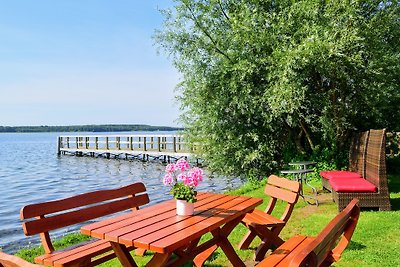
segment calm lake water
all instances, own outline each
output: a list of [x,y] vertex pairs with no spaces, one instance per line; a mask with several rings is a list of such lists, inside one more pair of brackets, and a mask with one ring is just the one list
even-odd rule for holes
[[[99,158],[67,156],[69,155],[57,156],[57,136],[66,135],[70,133],[0,133],[0,215],[0,249],[11,254],[20,248],[40,244],[38,236],[26,237],[23,232],[19,215],[20,208],[28,204],[58,199],[94,190],[116,188],[136,182],[143,182],[147,189],[152,204],[172,198],[169,194],[169,187],[164,186],[162,182],[165,165],[158,161],[146,162]],[[204,181],[199,185],[199,190],[205,190],[213,192],[222,192],[239,187],[243,181],[238,178],[214,176],[206,173]],[[61,229],[53,234],[57,237],[72,231],[77,231],[79,227]],[[80,133],[84,134],[97,134],[95,133]],[[127,134],[137,134],[132,132]]]

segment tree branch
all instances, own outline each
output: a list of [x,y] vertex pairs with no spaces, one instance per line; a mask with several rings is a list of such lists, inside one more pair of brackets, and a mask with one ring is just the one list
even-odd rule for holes
[[199,29],[209,38],[217,52],[224,56],[225,57],[232,63],[233,63],[232,59],[220,49],[218,47],[217,42],[213,39],[211,35],[200,23],[197,19],[191,7],[185,2],[184,3],[185,5],[188,9],[189,10],[193,20]]
[[228,15],[226,13],[222,6],[221,0],[219,0],[218,3],[221,11],[225,18],[229,21],[230,21],[230,19]]

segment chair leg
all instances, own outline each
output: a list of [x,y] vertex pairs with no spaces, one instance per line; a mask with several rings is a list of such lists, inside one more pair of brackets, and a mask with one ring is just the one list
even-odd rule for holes
[[238,246],[238,248],[242,250],[247,249],[248,249],[251,243],[254,239],[256,236],[257,235],[253,232],[249,230],[245,236],[242,239]]
[[259,262],[263,260],[266,254],[270,248],[270,244],[271,245],[269,241],[265,241],[265,239],[258,247],[254,255],[254,260],[257,262]]
[[255,227],[254,232],[258,233],[258,236],[262,237],[262,242],[256,250],[254,260],[257,261],[261,261],[265,256],[269,249],[275,248],[280,246],[280,245],[284,243],[284,241],[279,237],[279,233],[280,233],[284,226],[285,225],[278,225],[280,226],[275,226],[270,229],[261,226]]

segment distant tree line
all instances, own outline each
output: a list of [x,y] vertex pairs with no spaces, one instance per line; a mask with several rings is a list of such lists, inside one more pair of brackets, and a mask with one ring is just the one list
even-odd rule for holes
[[139,124],[132,124],[134,125],[126,124],[106,124],[104,125],[84,125],[62,126],[14,126],[16,127],[8,126],[0,126],[0,132],[23,132],[27,133],[34,132],[111,132],[134,131],[171,131],[184,130],[181,128],[176,127],[160,126],[154,126]]

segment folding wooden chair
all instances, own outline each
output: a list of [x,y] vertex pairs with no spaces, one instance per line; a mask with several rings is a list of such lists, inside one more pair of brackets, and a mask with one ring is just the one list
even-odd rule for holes
[[[265,211],[255,210],[251,213],[246,214],[242,221],[242,223],[250,230],[243,238],[239,245],[239,249],[247,249],[255,237],[258,236],[262,241],[261,245],[257,248],[255,255],[255,260],[259,261],[263,259],[266,253],[272,246],[279,247],[284,241],[278,236],[289,219],[298,200],[301,187],[299,182],[290,180],[273,175],[268,178],[265,190],[265,194],[271,197],[267,207]],[[278,199],[286,202],[286,208],[279,219],[271,215]]]

